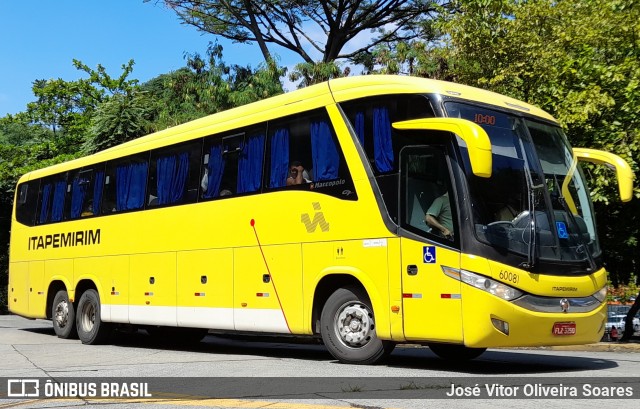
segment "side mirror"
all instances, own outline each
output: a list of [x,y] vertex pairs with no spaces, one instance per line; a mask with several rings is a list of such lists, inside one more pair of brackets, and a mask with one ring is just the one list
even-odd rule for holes
[[455,134],[465,141],[467,145],[472,171],[476,176],[487,178],[491,177],[492,171],[492,161],[491,144],[487,133],[478,125],[468,120],[456,118],[425,118],[392,123],[393,128],[400,130],[430,130],[450,132]]
[[634,176],[630,166],[626,161],[619,156],[605,151],[585,148],[573,148],[573,152],[579,160],[602,165],[603,164],[615,170],[617,175],[620,199],[624,202],[627,202],[631,200],[633,195],[633,180]]

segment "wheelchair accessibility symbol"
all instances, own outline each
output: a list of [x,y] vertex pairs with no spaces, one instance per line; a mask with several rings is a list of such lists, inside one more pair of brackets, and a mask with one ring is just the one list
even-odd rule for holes
[[569,237],[566,225],[564,222],[558,222],[557,220],[556,224],[558,235],[560,239],[565,239],[569,238]]
[[426,263],[433,264],[431,263],[436,263],[436,247],[434,246],[424,246],[423,249],[423,262]]

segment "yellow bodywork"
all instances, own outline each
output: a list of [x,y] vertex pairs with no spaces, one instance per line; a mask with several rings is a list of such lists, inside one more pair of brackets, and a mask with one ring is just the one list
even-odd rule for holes
[[[365,288],[375,312],[377,337],[399,341],[464,343],[469,346],[534,345],[592,342],[601,337],[604,306],[588,314],[535,314],[444,275],[441,266],[472,271],[498,279],[500,269],[518,270],[437,245],[395,236],[386,226],[353,137],[336,103],[366,96],[403,93],[440,94],[524,112],[550,121],[554,119],[539,109],[501,95],[450,83],[399,76],[368,76],[336,80],[196,120],[124,144],[93,155],[23,175],[22,182],[116,158],[322,107],[326,107],[358,193],[358,201],[347,201],[310,191],[285,191],[76,220],[33,227],[23,226],[13,218],[10,254],[9,310],[25,317],[46,318],[52,283],[59,283],[74,301],[76,288],[83,282],[93,282],[100,296],[103,320],[123,323],[212,328],[222,330],[261,331],[310,335],[314,333],[313,310],[318,283],[330,276],[351,276]],[[576,288],[579,295],[590,295],[604,286],[606,278],[604,270],[582,277],[553,277],[516,271],[523,279],[515,286],[529,293],[559,297],[566,295],[549,290],[550,284],[566,284]],[[85,231],[99,232],[99,244],[29,250],[31,237],[45,237]],[[553,337],[550,330],[554,322],[568,319],[577,323],[578,335],[571,337]],[[511,323],[511,336],[504,336],[491,325],[492,314]],[[424,263],[425,246],[434,246],[436,263]],[[406,265],[417,265],[419,273],[410,277],[406,271]],[[441,131],[456,131],[446,122]]]

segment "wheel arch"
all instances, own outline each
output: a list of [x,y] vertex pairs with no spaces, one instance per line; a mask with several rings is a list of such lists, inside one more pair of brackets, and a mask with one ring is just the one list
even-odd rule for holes
[[353,287],[359,288],[365,292],[371,303],[378,326],[379,332],[377,334],[383,338],[390,338],[389,319],[385,311],[383,298],[372,281],[363,273],[348,271],[334,271],[326,273],[319,278],[315,286],[311,311],[311,328],[314,335],[320,334],[320,318],[323,307],[327,300],[338,288]]
[[98,294],[98,295],[101,300],[100,293],[98,287],[93,279],[89,278],[82,278],[76,285],[75,292],[75,296],[76,304],[84,292],[90,289],[95,290]]

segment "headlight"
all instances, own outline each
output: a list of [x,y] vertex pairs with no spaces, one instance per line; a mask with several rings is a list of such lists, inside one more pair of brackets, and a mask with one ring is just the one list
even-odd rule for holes
[[605,301],[607,294],[607,289],[606,284],[604,287],[592,295],[595,298],[601,303]]
[[523,292],[502,283],[480,275],[463,270],[460,270],[460,279],[461,281],[474,287],[485,291],[505,300],[510,301],[515,299],[523,295]]

